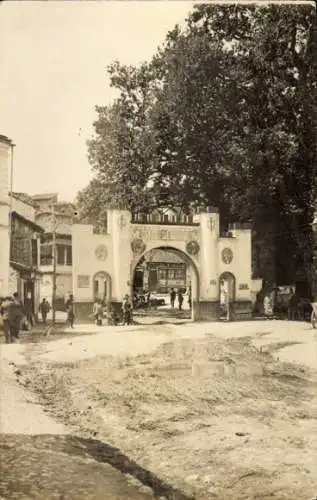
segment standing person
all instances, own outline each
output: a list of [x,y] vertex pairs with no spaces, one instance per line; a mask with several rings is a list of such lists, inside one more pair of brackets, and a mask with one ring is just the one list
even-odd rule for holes
[[292,321],[296,319],[298,302],[298,298],[297,298],[296,294],[292,288],[290,290],[290,296],[288,302],[288,320]]
[[96,324],[99,326],[103,325],[102,324],[103,314],[103,306],[102,302],[98,299],[96,299],[94,304],[93,307],[93,315],[95,319]]
[[129,294],[125,295],[122,306],[123,316],[123,322],[124,326],[126,324],[130,325],[132,322],[132,304],[129,295],[127,295]]
[[40,302],[39,311],[41,315],[43,325],[46,325],[47,321],[47,315],[50,310],[50,305],[46,299],[44,297],[41,303]]
[[180,289],[178,293],[178,298],[179,310],[182,310],[183,300],[184,300],[183,295]]
[[9,317],[9,309],[12,303],[12,297],[7,296],[9,297],[5,297],[1,304],[0,311],[0,313],[3,319],[3,327],[5,338],[5,342],[7,343],[11,343],[13,342],[12,333],[10,328]]
[[170,292],[170,298],[171,308],[174,308],[175,305],[176,293],[173,287]]
[[189,286],[188,295],[188,301],[189,307],[191,310],[192,302],[192,293],[191,286]]
[[26,318],[30,326],[34,326],[33,307],[32,296],[30,292],[29,292],[25,300],[25,304],[24,305]]
[[66,303],[67,321],[68,321],[71,328],[74,328],[74,322],[75,318],[74,309],[74,301],[73,296],[74,295],[70,294],[69,298]]
[[146,296],[148,310],[149,309],[151,308],[151,291],[149,290]]
[[20,332],[22,319],[24,314],[23,306],[22,302],[19,297],[19,295],[16,291],[13,295],[13,299],[8,309],[8,317],[12,339],[18,340]]
[[273,314],[272,301],[271,295],[270,294],[266,294],[264,298],[263,304],[264,308],[264,312],[265,316],[267,319],[272,318]]

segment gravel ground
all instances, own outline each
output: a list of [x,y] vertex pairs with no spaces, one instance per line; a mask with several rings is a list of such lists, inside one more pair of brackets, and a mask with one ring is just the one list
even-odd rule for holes
[[[97,439],[116,447],[143,467],[190,496],[199,500],[222,499],[281,499],[311,500],[316,494],[317,466],[316,462],[317,438],[316,372],[307,367],[278,362],[272,357],[275,350],[295,343],[290,341],[268,344],[263,351],[252,345],[250,337],[218,338],[210,334],[197,338],[172,338],[163,327],[154,326],[152,332],[164,331],[164,343],[159,345],[155,342],[142,354],[127,355],[122,352],[79,360],[74,352],[74,361],[52,363],[53,351],[49,359],[39,355],[43,346],[29,346],[29,359],[36,362],[23,367],[19,380],[22,385],[36,393],[44,407],[79,436]],[[144,332],[138,336],[135,330],[134,342],[144,339]]]

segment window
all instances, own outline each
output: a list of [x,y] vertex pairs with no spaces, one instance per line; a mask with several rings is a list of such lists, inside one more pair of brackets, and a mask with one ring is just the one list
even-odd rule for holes
[[72,264],[72,248],[71,246],[67,246],[66,249],[66,265],[67,265],[71,266]]
[[43,265],[51,265],[52,263],[53,258],[52,249],[52,244],[42,244],[40,250],[40,264]]
[[65,263],[65,246],[63,245],[57,245],[57,264],[60,265],[64,265]]
[[31,241],[32,247],[32,266],[37,266],[38,264],[38,240],[35,238],[34,237]]
[[173,269],[168,269],[168,280],[174,280],[175,278],[175,270]]
[[177,269],[175,272],[175,278],[178,279],[184,279],[185,277],[186,271],[183,269]]
[[167,278],[167,270],[163,269],[160,269],[158,272],[158,276],[159,280],[166,280]]

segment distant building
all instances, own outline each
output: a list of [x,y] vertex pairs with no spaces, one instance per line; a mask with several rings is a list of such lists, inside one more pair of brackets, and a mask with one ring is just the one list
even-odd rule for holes
[[156,249],[149,252],[136,268],[134,278],[134,288],[137,290],[146,290],[155,291],[159,293],[167,293],[172,289],[170,288],[185,290],[190,286],[190,276],[188,270],[188,266],[180,256],[167,250]]
[[72,225],[75,208],[72,203],[60,202],[56,193],[47,193],[31,196],[36,208],[35,218],[37,223],[44,228],[44,233],[41,237],[40,254],[40,269],[42,274],[40,290],[41,299],[45,298],[51,303],[52,299],[53,283],[53,231],[54,233],[52,208],[54,207],[55,218],[56,244],[56,306],[62,309],[65,302],[65,298],[72,292]]

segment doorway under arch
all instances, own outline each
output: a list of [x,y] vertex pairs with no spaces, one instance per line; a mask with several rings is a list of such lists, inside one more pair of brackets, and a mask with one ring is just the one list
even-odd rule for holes
[[99,300],[107,302],[111,301],[112,295],[112,281],[111,277],[107,272],[103,271],[98,271],[93,277],[93,300]]
[[236,297],[236,279],[234,275],[229,272],[225,272],[220,275],[219,282],[219,292],[220,302],[222,303],[224,300],[224,294],[228,294],[228,298],[230,303],[234,302]]
[[147,258],[151,253],[160,250],[170,254],[173,254],[180,258],[186,265],[186,267],[189,271],[190,279],[186,281],[186,286],[178,285],[180,286],[171,286],[167,288],[181,289],[185,288],[190,295],[191,307],[191,319],[195,321],[197,313],[197,305],[199,302],[199,293],[200,287],[199,272],[196,264],[191,257],[181,250],[170,246],[157,246],[146,251],[138,256],[137,260],[134,260],[131,266],[131,293],[133,296],[134,290],[134,286],[136,279],[140,281],[140,288],[142,287],[141,280],[138,276],[140,272],[140,266],[148,263]]

